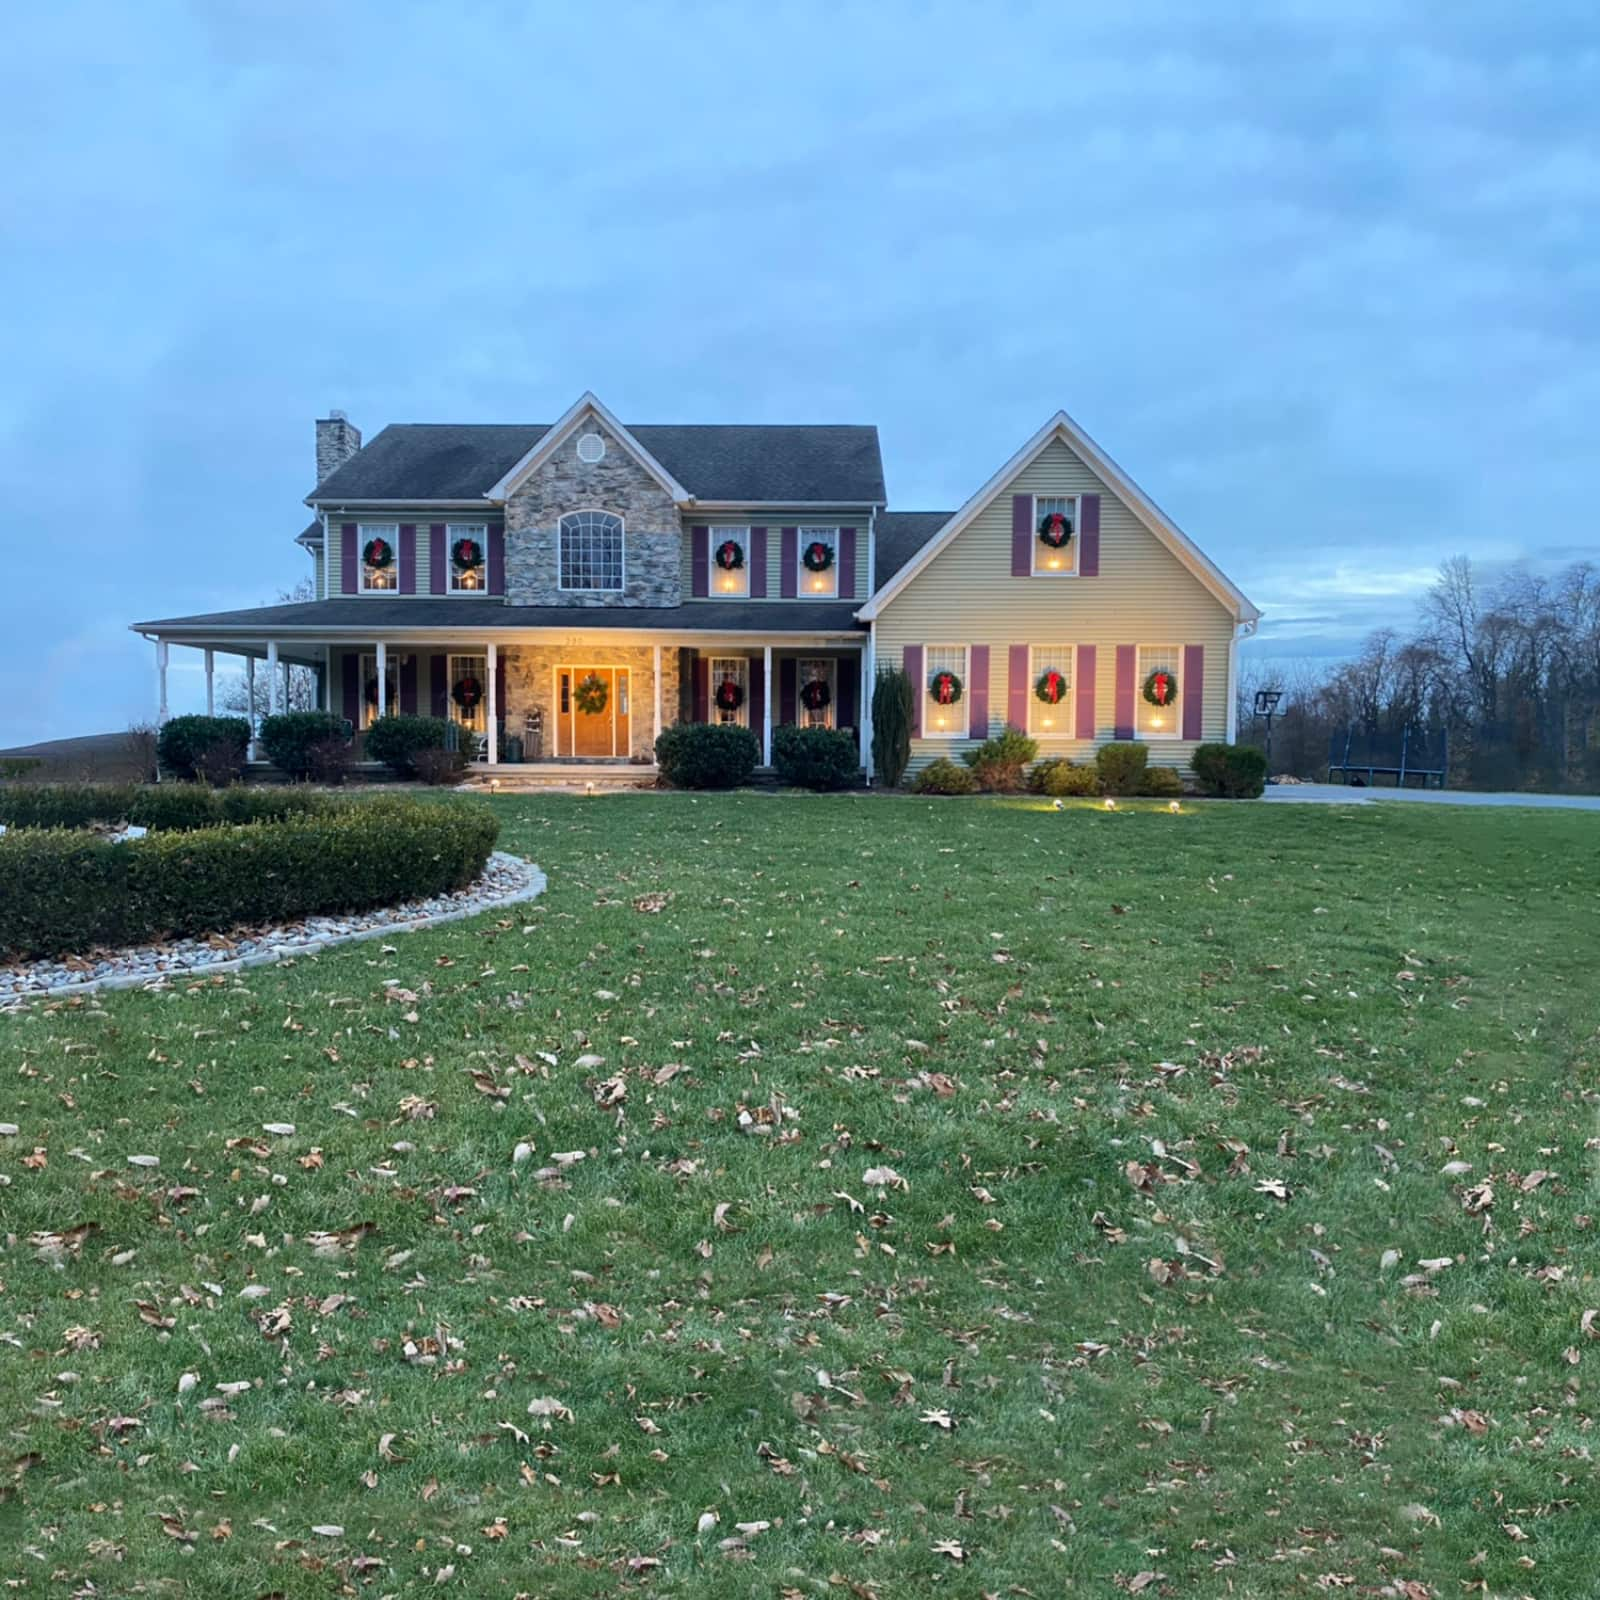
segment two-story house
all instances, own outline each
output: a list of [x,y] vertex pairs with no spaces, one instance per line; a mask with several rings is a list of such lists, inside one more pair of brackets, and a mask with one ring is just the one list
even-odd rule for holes
[[1231,738],[1236,640],[1256,625],[1256,608],[1063,412],[1055,416],[957,512],[889,512],[876,428],[864,426],[624,425],[587,393],[554,425],[389,425],[368,444],[340,412],[316,423],[317,485],[307,499],[315,519],[298,537],[313,561],[315,593],[310,601],[134,624],[156,642],[163,717],[170,645],[204,650],[209,702],[218,652],[264,664],[275,705],[287,664],[312,668],[323,703],[360,729],[392,710],[432,712],[484,734],[484,762],[495,766],[517,751],[549,761],[649,761],[660,729],[680,720],[734,723],[754,729],[769,763],[773,727],[794,723],[853,729],[869,764],[871,683],[879,666],[904,665],[917,688],[913,768],[1013,724],[1039,738],[1043,752],[1083,756],[1110,738],[1149,739],[1154,761],[1181,766],[1197,741]]

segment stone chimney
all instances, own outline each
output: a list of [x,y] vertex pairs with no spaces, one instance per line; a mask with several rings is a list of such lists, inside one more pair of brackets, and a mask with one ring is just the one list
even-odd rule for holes
[[317,484],[321,484],[341,465],[361,449],[362,441],[360,430],[350,423],[342,410],[333,409],[326,418],[317,420],[315,424]]

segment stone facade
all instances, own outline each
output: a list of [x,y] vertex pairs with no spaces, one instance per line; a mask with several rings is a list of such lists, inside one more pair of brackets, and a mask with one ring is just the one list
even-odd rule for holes
[[[567,645],[501,647],[500,657],[505,663],[506,706],[502,710],[508,732],[521,733],[528,711],[538,706],[543,712],[544,756],[551,757],[555,750],[555,669],[559,667],[618,666],[630,668],[630,753],[653,759],[654,721],[653,655],[651,646],[612,646],[601,641]],[[662,647],[662,727],[671,726],[678,718],[678,651],[674,648]]]
[[[509,605],[558,605],[570,608],[676,606],[682,601],[682,525],[674,499],[595,418],[566,437],[553,456],[511,494],[506,505],[506,600]],[[563,514],[586,509],[609,511],[624,521],[624,590],[617,592],[566,591],[559,588],[558,521]],[[590,431],[601,434],[607,448],[601,461],[590,464],[578,458],[577,440]]]
[[360,430],[350,423],[342,411],[335,410],[326,418],[317,420],[315,424],[317,484],[321,484],[340,466],[358,452],[363,444]]

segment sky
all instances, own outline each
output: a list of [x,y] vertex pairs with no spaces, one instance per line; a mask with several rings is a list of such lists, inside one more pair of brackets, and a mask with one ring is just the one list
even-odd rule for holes
[[[589,388],[626,422],[876,422],[895,509],[956,508],[1058,407],[1070,412],[1265,611],[1258,659],[1337,659],[1375,625],[1405,626],[1441,558],[1552,564],[1600,553],[1593,499],[1600,375],[1600,9],[1589,0],[1486,5],[1393,0],[799,4],[550,4],[260,0],[61,0],[10,14],[0,81],[0,488],[10,509],[0,601],[0,745],[124,727],[155,712],[154,646],[128,632],[130,621],[269,602],[310,569],[293,536],[308,521],[314,418],[340,406],[370,436],[388,421],[551,421]],[[199,655],[173,651],[173,710],[200,708]]]

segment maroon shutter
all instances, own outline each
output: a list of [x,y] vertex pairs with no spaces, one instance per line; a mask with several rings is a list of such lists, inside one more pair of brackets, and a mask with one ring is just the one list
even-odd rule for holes
[[696,598],[707,598],[709,594],[709,527],[705,525],[694,525],[691,529],[691,597]]
[[417,711],[418,671],[418,657],[413,653],[401,655],[398,674],[400,710],[402,714],[415,715]]
[[988,714],[990,646],[973,644],[969,648],[969,676],[971,681],[967,687],[967,695],[969,706],[969,737],[981,740],[988,738]]
[[1029,681],[1029,647],[1025,645],[1013,645],[1009,647],[1008,668],[1008,723],[1024,733],[1028,726],[1028,697],[1031,687]]
[[792,656],[780,660],[778,666],[779,690],[778,708],[780,725],[786,726],[795,725],[797,718],[797,662]]
[[838,570],[838,593],[840,598],[855,598],[855,576],[857,529],[853,528],[840,528],[839,537]]
[[1081,740],[1093,740],[1096,736],[1096,646],[1082,645],[1077,648],[1075,679],[1076,715],[1076,739]]
[[798,527],[785,527],[781,529],[780,580],[780,597],[786,599],[793,599],[797,596]]
[[1032,521],[1033,499],[1032,495],[1014,494],[1012,498],[1012,539],[1011,572],[1013,577],[1027,577],[1031,575],[1033,530]]
[[357,537],[359,532],[355,523],[346,523],[341,525],[341,563],[342,573],[341,592],[346,595],[353,595],[359,592]]
[[444,524],[430,524],[429,531],[430,592],[433,596],[447,594],[447,572],[446,529]]
[[1097,492],[1080,496],[1080,507],[1078,536],[1080,541],[1078,572],[1081,577],[1098,577],[1100,567],[1100,519],[1101,497]]
[[748,724],[760,740],[764,721],[765,689],[764,658],[759,656],[749,657],[748,674],[750,686],[748,704]]
[[399,529],[399,594],[415,595],[416,590],[416,524],[402,524]]
[[341,660],[343,716],[351,722],[353,728],[360,728],[360,659],[358,653],[342,653]]
[[490,594],[504,596],[505,592],[505,534],[503,526],[489,529],[487,537],[488,590]]
[[709,658],[703,655],[697,655],[694,665],[693,678],[693,719],[697,724],[709,722]]
[[445,654],[435,653],[430,656],[430,713],[436,717],[446,717],[449,711],[448,658]]
[[922,733],[923,707],[927,691],[923,673],[924,650],[922,646],[905,646],[903,653],[903,668],[909,679],[913,697],[912,718],[912,737],[920,737]]
[[1182,737],[1186,740],[1200,741],[1203,737],[1204,685],[1204,646],[1190,645],[1184,648],[1184,665],[1179,691],[1182,702]]
[[1122,742],[1134,738],[1135,716],[1135,677],[1136,647],[1132,645],[1117,645],[1116,650],[1114,717],[1114,738]]
[[857,726],[860,675],[860,657],[840,657],[837,668],[838,688],[835,723],[838,728],[853,728]]
[[749,571],[750,575],[749,590],[751,598],[767,598],[767,527],[751,527],[750,534]]

